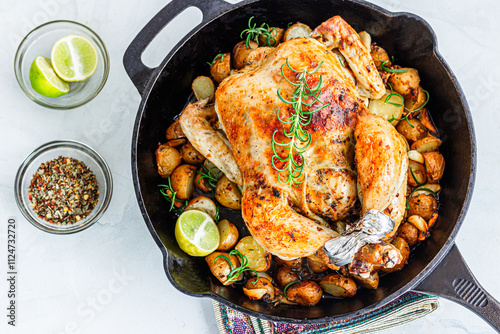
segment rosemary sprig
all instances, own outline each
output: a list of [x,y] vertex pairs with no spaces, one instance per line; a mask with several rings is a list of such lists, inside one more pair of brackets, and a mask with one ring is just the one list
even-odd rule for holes
[[[380,53],[378,56],[378,59],[381,63],[381,69],[387,72],[392,73],[404,73],[408,72],[408,70],[394,69],[389,68],[385,67],[385,64],[389,62],[389,60],[382,61],[380,58]],[[394,57],[392,56],[391,55],[392,63],[394,63]]]
[[247,49],[251,49],[250,43],[252,40],[259,44],[258,37],[262,34],[266,39],[264,45],[271,46],[276,43],[276,39],[272,36],[272,32],[276,29],[275,28],[271,29],[267,23],[262,23],[258,28],[256,23],[252,24],[251,22],[254,17],[255,16],[251,16],[248,22],[248,28],[244,30],[240,33],[240,38],[245,38],[243,37],[246,33],[246,40],[245,44]]
[[210,66],[212,66],[214,62],[215,62],[218,57],[220,57],[220,60],[221,64],[224,58],[224,54],[222,53],[220,53],[216,55],[212,61],[213,62],[205,62]]
[[[291,67],[287,57],[286,62],[287,67],[292,71],[296,73],[298,78],[296,82],[290,81],[285,75],[283,71],[284,63],[281,68],[281,74],[288,83],[296,88],[289,101],[283,97],[279,88],[277,91],[277,95],[283,102],[292,106],[293,110],[291,115],[283,118],[280,114],[280,109],[277,110],[277,117],[279,121],[285,125],[290,125],[290,130],[283,129],[283,135],[290,140],[278,142],[275,138],[279,130],[274,131],[272,138],[272,145],[273,149],[272,164],[279,174],[278,179],[280,183],[292,186],[297,186],[304,181],[303,173],[304,167],[304,159],[303,154],[309,146],[312,139],[308,131],[303,128],[311,122],[312,114],[330,105],[324,103],[318,99],[321,92],[321,87],[323,82],[322,75],[320,75],[317,85],[312,89],[307,82],[307,76],[316,73],[323,63],[322,61],[317,67],[310,71],[305,70],[297,70]],[[318,102],[323,105],[313,110],[307,110],[303,107],[309,107]],[[279,154],[278,147],[287,152],[283,157]],[[284,171],[286,174],[285,178],[282,177]],[[312,100],[309,104],[307,100]]]
[[[391,93],[387,96],[384,102],[384,103],[393,105],[397,107],[402,107],[404,103],[404,100],[403,96],[397,93],[394,93],[393,90],[392,85],[389,84],[391,83],[386,83],[389,85]],[[394,102],[390,102],[389,100],[390,100],[392,96],[398,96],[401,98],[401,102],[402,103],[398,104]]]
[[417,191],[423,190],[421,191],[427,191],[433,194],[433,196],[437,196],[437,193],[433,190],[428,188],[422,187],[418,187],[414,189],[410,194],[410,196]]
[[[218,167],[213,167],[209,169],[206,166],[202,165],[202,171],[195,171],[202,176],[198,179],[198,183],[199,185],[202,179],[206,179],[212,189],[215,189],[217,184],[218,178],[221,172],[221,171],[216,168]],[[212,173],[213,168],[214,169],[218,170],[216,174]]]
[[404,209],[409,210],[410,208],[410,204],[408,200],[406,198],[406,208]]
[[338,60],[343,68],[346,68],[346,66],[345,66],[343,61],[340,56],[337,56]]
[[[409,122],[409,118],[413,113],[418,111],[425,107],[425,106],[428,102],[430,98],[430,94],[425,90],[421,90],[426,93],[427,97],[426,101],[418,108],[410,111],[403,117],[398,119],[398,118],[391,117],[391,119],[387,120],[390,122],[395,121],[399,121],[406,120],[407,123],[413,128],[415,127]],[[409,110],[407,109],[405,108],[405,110]]]
[[300,283],[301,286],[302,284],[302,282],[300,281],[293,281],[289,283],[285,286],[285,287],[283,291],[284,296],[288,299],[287,293],[286,292],[288,288],[292,285],[296,283]]
[[[240,274],[246,271],[253,271],[256,275],[256,280],[253,282],[255,283],[259,280],[259,275],[257,271],[253,269],[248,267],[249,261],[247,257],[237,250],[231,250],[227,256],[221,254],[217,256],[214,260],[214,264],[216,264],[218,258],[223,258],[229,263],[230,267],[230,272],[227,277],[228,282],[236,281]],[[240,266],[234,268],[230,258],[232,255],[239,256]]]
[[422,184],[423,183],[419,182],[414,173],[412,169],[413,168],[409,168],[412,176],[414,180],[418,186],[421,186]]
[[[173,189],[171,185],[171,180],[169,176],[167,179],[167,184],[159,184],[158,187],[160,187],[160,192],[164,197],[167,201],[171,202],[171,205],[168,212],[172,211],[180,213],[180,212],[184,211],[185,207],[187,206],[188,202],[187,200],[178,199],[176,196],[176,192]],[[175,204],[176,202],[181,203],[182,206],[180,208],[176,208]]]

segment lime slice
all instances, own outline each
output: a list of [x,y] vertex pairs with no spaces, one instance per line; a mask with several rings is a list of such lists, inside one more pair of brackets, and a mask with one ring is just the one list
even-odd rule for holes
[[175,228],[175,237],[181,249],[188,254],[192,256],[205,256],[216,250],[219,244],[219,231],[214,221],[207,213],[196,210],[189,210],[191,211],[186,211],[179,216]]
[[95,73],[98,62],[98,54],[93,44],[87,39],[81,36],[73,35],[69,35],[56,42],[51,51],[51,57],[52,65],[55,71],[60,78],[68,82],[81,81],[85,80]]
[[70,85],[66,82],[60,79],[56,74],[53,69],[51,65],[50,59],[45,57],[39,56],[33,62],[30,69],[29,78],[33,89],[40,94],[49,97],[58,97],[67,94],[70,90]]

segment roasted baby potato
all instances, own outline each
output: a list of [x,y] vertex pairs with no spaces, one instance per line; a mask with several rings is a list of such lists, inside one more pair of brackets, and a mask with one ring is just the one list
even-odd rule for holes
[[162,144],[157,148],[156,153],[156,160],[158,172],[162,178],[168,178],[181,162],[181,155],[176,149],[172,147],[167,144]]
[[217,186],[215,192],[215,197],[218,202],[222,205],[229,208],[237,210],[241,209],[241,199],[242,195],[237,185],[229,180],[225,175],[217,182]]
[[323,292],[319,284],[313,281],[308,280],[304,280],[299,283],[295,283],[287,288],[286,293],[287,299],[291,301],[300,305],[307,306],[312,306],[317,304],[321,299]]
[[196,188],[197,188],[204,192],[209,192],[213,189],[212,188],[207,180],[201,176],[203,175],[199,174],[204,171],[203,170],[201,167],[196,173],[194,184]]
[[380,71],[382,70],[381,66],[384,61],[384,66],[388,68],[388,67],[392,66],[391,60],[390,59],[386,51],[381,47],[377,45],[372,45],[371,48],[370,52],[374,62],[378,70]]
[[264,46],[273,47],[277,46],[282,41],[284,34],[284,29],[276,27],[271,27],[267,30],[270,31],[270,36],[269,38],[261,34],[258,37],[258,41],[260,46]]
[[276,274],[276,283],[277,281],[279,287],[284,288],[290,283],[299,280],[299,278],[298,274],[294,270],[287,266],[280,266],[277,271]]
[[227,260],[223,258],[218,256],[222,255],[229,259],[230,259],[233,268],[237,268],[240,264],[238,259],[234,254],[229,257],[229,253],[219,252],[215,252],[205,257],[205,261],[206,261],[213,275],[224,285],[230,285],[237,281],[241,280],[243,278],[243,274],[240,274],[240,276],[232,280],[228,280],[228,276],[231,271],[231,266]]
[[190,142],[187,142],[182,145],[180,149],[180,153],[182,156],[183,161],[188,164],[195,165],[199,165],[204,162],[205,158],[201,153],[196,150]]
[[303,259],[304,258],[299,258],[291,260],[284,260],[276,256],[275,255],[274,259],[277,265],[284,265],[289,266],[289,267],[294,269],[298,269],[302,267]]
[[416,215],[421,216],[425,220],[429,220],[432,216],[437,210],[438,206],[436,198],[432,195],[421,194],[417,196],[411,196],[407,199],[410,207],[408,211],[408,215]]
[[250,41],[249,46],[250,44],[250,48],[247,49],[246,45],[246,41],[242,41],[238,43],[237,43],[233,49],[232,55],[232,59],[234,68],[239,69],[241,69],[246,66],[246,62],[247,58],[252,51],[253,50],[258,48],[259,44],[253,41]]
[[224,251],[228,251],[232,249],[236,244],[238,240],[239,234],[238,230],[235,225],[229,222],[228,220],[224,219],[219,222],[217,226],[218,226],[219,234],[220,238],[219,245],[217,250]]
[[275,289],[270,280],[264,277],[259,277],[257,278],[251,278],[248,280],[243,288],[244,293],[251,299],[258,300],[262,299],[266,301],[273,301],[275,297]]
[[231,54],[229,53],[225,53],[217,56],[214,60],[210,68],[210,73],[211,75],[217,83],[219,83],[224,79],[230,75],[231,69]]
[[408,72],[398,73],[393,73],[388,81],[391,85],[394,91],[402,95],[406,99],[415,97],[418,93],[418,89],[420,84],[420,78],[417,70],[412,68],[400,68],[400,70],[405,70]]
[[400,119],[403,113],[404,109],[403,101],[401,97],[397,95],[392,95],[389,99],[389,94],[385,94],[383,97],[377,100],[371,100],[368,107],[369,111],[374,114],[382,117],[391,122],[392,125],[396,126],[400,122],[394,119]]
[[428,182],[432,183],[436,183],[440,181],[443,175],[445,166],[445,161],[443,156],[438,152],[427,152],[422,154],[425,160],[425,166],[427,173],[428,178]]
[[312,31],[310,27],[307,25],[299,22],[294,24],[288,28],[287,29],[284,34],[283,39],[285,42],[290,40],[294,38],[305,37],[311,37],[311,33]]
[[268,270],[271,264],[271,254],[262,248],[255,240],[252,236],[246,236],[239,241],[235,247],[240,253],[248,258],[249,262],[247,267],[259,271],[264,271]]
[[408,175],[408,184],[414,187],[418,186],[425,183],[427,178],[427,173],[424,165],[412,160],[409,160]]
[[411,149],[414,150],[418,151],[420,153],[430,152],[433,151],[437,151],[442,142],[441,141],[441,140],[431,135],[430,135],[418,140],[411,145]]
[[[354,280],[358,286],[368,289],[377,289],[379,284],[379,276],[377,271],[371,273],[366,277],[360,276],[362,275],[351,274],[351,276]],[[390,269],[382,268],[380,269],[384,270],[388,270]]]
[[176,197],[180,199],[186,200],[190,198],[194,190],[194,180],[196,172],[196,168],[195,166],[184,164],[186,165],[181,165],[176,168],[171,175],[171,182],[172,188],[176,193]]
[[337,274],[331,273],[326,275],[325,275],[319,284],[324,291],[333,296],[338,297],[351,297],[355,295],[357,290],[357,286],[353,279]]
[[177,139],[170,140],[166,143],[170,146],[173,147],[178,147],[185,143],[188,140],[185,138],[179,138]]
[[421,164],[424,164],[425,161],[422,155],[422,154],[415,150],[411,150],[409,151],[408,152],[408,156],[409,160],[412,160]]
[[326,271],[328,268],[326,264],[322,261],[317,261],[313,259],[310,257],[308,257],[307,260],[308,265],[312,272],[316,273],[320,273]]
[[[420,85],[414,93],[414,95],[411,95],[409,98],[405,99],[404,105],[406,110],[410,112],[413,111],[414,116],[418,115],[421,111],[420,107],[426,102],[427,98],[427,94]],[[420,109],[416,111],[415,112],[416,109]]]
[[413,225],[410,223],[406,222],[400,226],[398,230],[398,236],[402,238],[406,241],[409,246],[411,246],[415,245],[418,241],[419,234],[419,230]]
[[191,200],[188,204],[185,209],[185,211],[192,210],[197,210],[205,212],[213,219],[215,219],[217,208],[216,204],[209,198],[204,196],[200,196]]
[[175,121],[169,126],[166,132],[166,138],[168,141],[181,138],[185,138],[185,135],[182,130],[178,119]]
[[211,78],[204,76],[199,76],[193,80],[192,85],[192,89],[197,100],[201,100],[205,98],[209,98],[209,102],[213,100],[215,95],[215,87],[213,82]]
[[415,119],[409,119],[407,123],[407,120],[399,122],[396,128],[398,132],[402,134],[405,138],[407,140],[412,143],[420,139],[424,138],[426,134],[426,130],[425,128],[418,119],[414,118]]

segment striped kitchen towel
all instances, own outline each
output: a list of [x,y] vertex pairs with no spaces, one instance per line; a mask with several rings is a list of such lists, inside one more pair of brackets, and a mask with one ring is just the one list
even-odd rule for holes
[[407,323],[431,313],[437,309],[439,305],[439,301],[437,297],[414,292],[407,292],[399,298],[380,308],[368,314],[359,316],[349,319],[335,322],[320,324],[311,324],[301,325],[272,322],[260,319],[241,313],[215,301],[213,303],[216,318],[219,330],[221,334],[292,334],[298,333],[305,334],[325,334],[329,333],[340,334],[348,334],[361,333],[365,334],[378,332]]

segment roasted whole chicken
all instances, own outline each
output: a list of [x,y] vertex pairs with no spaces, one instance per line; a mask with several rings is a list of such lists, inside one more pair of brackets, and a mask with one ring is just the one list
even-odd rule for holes
[[[310,256],[320,250],[325,242],[339,235],[327,224],[353,214],[358,198],[361,204],[361,214],[371,209],[383,211],[397,223],[389,238],[397,229],[404,215],[408,164],[406,144],[394,127],[382,117],[371,114],[364,104],[364,98],[378,99],[385,94],[385,87],[367,48],[353,29],[338,15],[321,24],[312,32],[313,38],[296,38],[280,44],[275,48],[261,47],[255,50],[249,58],[248,65],[223,80],[216,91],[215,105],[208,105],[205,99],[186,106],[180,118],[182,130],[194,147],[242,189],[242,215],[248,229],[258,243],[273,254],[285,259]],[[311,97],[305,109],[318,111],[311,114],[311,121],[304,127],[311,138],[309,145],[298,162],[304,165],[301,182],[292,185],[283,182],[283,172],[278,171],[273,162],[273,141],[282,141],[283,130],[289,130],[291,124],[284,124],[277,116],[286,119],[294,110],[278,96],[277,91],[285,98],[292,96],[297,75],[292,69],[319,69],[306,77],[308,87],[317,87],[321,81],[321,89],[316,99]],[[346,69],[337,56],[338,51],[345,57],[350,69]]]

